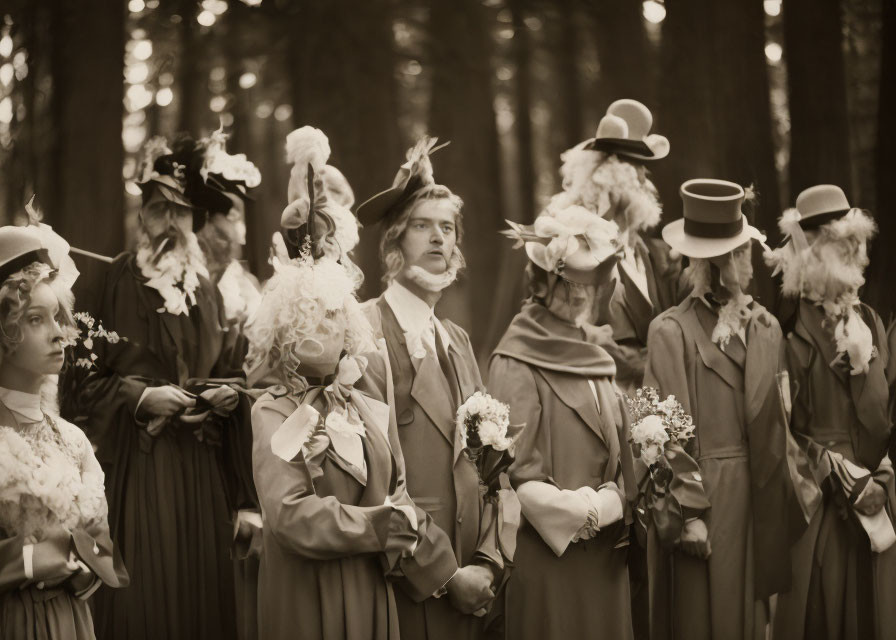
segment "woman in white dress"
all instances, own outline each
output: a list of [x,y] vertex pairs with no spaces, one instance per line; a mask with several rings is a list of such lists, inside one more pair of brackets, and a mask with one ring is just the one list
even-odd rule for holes
[[67,260],[67,245],[46,227],[0,227],[0,638],[81,640],[94,638],[93,624],[87,599],[104,583],[112,587],[127,586],[128,577],[109,537],[103,475],[90,443],[82,430],[60,418],[51,399],[64,357],[64,348],[71,324],[71,283],[54,269],[50,254],[64,244],[63,259]]

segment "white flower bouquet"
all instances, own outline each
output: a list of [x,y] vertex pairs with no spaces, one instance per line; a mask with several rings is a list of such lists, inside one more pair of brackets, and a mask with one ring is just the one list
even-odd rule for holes
[[636,390],[634,397],[626,397],[631,424],[629,438],[634,456],[642,462],[647,470],[638,486],[637,513],[646,528],[648,517],[653,521],[661,542],[672,544],[678,539],[682,523],[681,508],[670,488],[674,476],[672,460],[680,454],[687,441],[694,437],[694,424],[692,418],[672,395],[661,401],[657,388],[643,387]]
[[487,493],[497,492],[499,486],[499,476],[509,467],[513,460],[513,445],[523,426],[510,426],[509,407],[486,393],[476,391],[458,408],[456,416],[456,426],[462,440],[465,453],[477,468],[481,483],[486,487]]

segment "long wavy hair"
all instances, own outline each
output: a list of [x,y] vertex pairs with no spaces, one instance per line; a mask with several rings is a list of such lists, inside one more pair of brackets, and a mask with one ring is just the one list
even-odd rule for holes
[[447,200],[455,211],[455,225],[457,241],[449,263],[459,270],[466,265],[460,247],[463,237],[462,212],[463,200],[444,185],[433,184],[424,187],[417,191],[385,225],[380,240],[380,253],[383,270],[382,281],[387,285],[393,281],[405,268],[405,262],[401,249],[400,242],[411,216],[417,204],[423,201]]

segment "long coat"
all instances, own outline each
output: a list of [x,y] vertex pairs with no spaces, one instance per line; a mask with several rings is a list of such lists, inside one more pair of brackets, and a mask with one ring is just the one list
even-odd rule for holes
[[[447,533],[458,567],[476,563],[491,567],[500,577],[505,561],[495,537],[495,511],[484,508],[476,468],[463,453],[462,441],[455,427],[456,410],[464,400],[478,390],[484,390],[472,346],[466,332],[450,321],[442,321],[450,340],[443,367],[452,375],[446,376],[441,365],[434,358],[424,358],[415,365],[408,354],[403,331],[384,297],[365,303],[365,310],[378,337],[384,338],[388,351],[398,435],[406,467],[408,492],[415,503],[429,514],[437,526]],[[449,640],[481,637],[484,619],[462,614],[453,607],[446,596],[418,599],[404,590],[396,591],[402,637],[424,640]],[[453,576],[452,571],[444,575],[443,584]]]
[[[596,378],[542,368],[499,351],[491,358],[489,371],[490,393],[511,407],[511,423],[526,424],[516,446],[516,459],[510,474],[514,489],[527,482],[541,482],[573,491],[585,486],[596,489],[612,481],[622,490],[627,489],[624,475],[631,477],[631,457],[625,438],[628,422],[609,378]],[[528,521],[523,524],[518,535],[515,568],[507,583],[507,638],[529,640],[601,637],[619,639],[632,638],[627,564],[627,526],[622,520],[601,530],[595,537],[570,544],[559,558]],[[556,324],[581,339],[581,330],[556,319]],[[590,388],[589,379],[595,384],[598,401]],[[525,498],[521,496],[524,513],[527,507]]]
[[172,417],[155,437],[135,417],[141,393],[148,387],[169,384],[184,386],[207,380],[240,382],[242,353],[233,353],[234,336],[224,330],[225,322],[220,295],[212,283],[202,276],[189,315],[158,312],[165,305],[158,291],[147,286],[132,254],[123,254],[114,261],[107,276],[98,320],[109,330],[116,331],[124,340],[114,344],[96,341],[98,368],[80,388],[85,431],[97,449],[97,457],[105,471],[112,537],[132,577],[128,589],[110,591],[102,589],[96,594],[96,626],[98,638],[138,640],[160,638],[219,639],[236,637],[234,575],[230,554],[233,535],[232,515],[236,509],[254,505],[250,466],[251,437],[246,400],[227,418],[211,416],[202,425],[185,425]]
[[[374,405],[387,409],[379,398],[352,391],[350,401],[364,421],[365,434],[362,441],[368,471],[364,485],[328,451],[321,465],[322,475],[313,479],[301,450],[288,462],[272,451],[271,439],[285,420],[305,402],[324,414],[328,399],[318,390],[310,390],[302,401],[292,395],[277,397],[266,394],[253,406],[253,468],[263,515],[264,550],[259,577],[259,633],[261,640],[290,639],[327,640],[396,640],[399,636],[399,623],[392,586],[386,575],[397,570],[418,597],[434,592],[442,585],[441,575],[457,566],[445,535],[420,509],[416,532],[412,529],[406,516],[387,503],[409,505],[400,455],[396,454],[395,430],[383,412],[378,416]],[[369,369],[378,368],[381,373],[369,372],[367,377],[384,381],[385,366],[371,355]],[[382,386],[368,383],[367,389]]]
[[[867,535],[843,500],[842,489],[832,477],[820,479],[825,497],[793,551],[793,589],[780,597],[775,622],[775,637],[825,639],[896,638],[896,546],[880,554],[872,553]],[[886,456],[892,429],[888,406],[886,371],[889,355],[885,331],[878,315],[869,307],[862,305],[860,314],[871,329],[877,354],[871,361],[868,373],[852,376],[844,363],[838,363],[832,333],[825,325],[824,314],[818,307],[802,299],[797,310],[792,331],[787,336],[787,360],[791,383],[791,428],[798,441],[809,453],[809,459],[820,463],[823,451],[831,451],[870,471],[889,493],[888,516],[894,517],[893,468]]]
[[782,335],[776,319],[755,302],[746,331],[746,345],[734,336],[724,352],[710,339],[717,317],[702,300],[691,298],[659,316],[650,326],[645,384],[659,388],[661,397],[673,394],[695,423],[695,438],[688,442],[688,452],[700,466],[691,479],[701,485],[711,506],[703,515],[708,528],[711,554],[707,561],[660,547],[655,533],[648,538],[648,560],[651,571],[651,638],[751,638],[764,633],[767,617],[763,600],[773,593],[786,590],[789,577],[786,442],[786,424],[776,378],[779,371]]

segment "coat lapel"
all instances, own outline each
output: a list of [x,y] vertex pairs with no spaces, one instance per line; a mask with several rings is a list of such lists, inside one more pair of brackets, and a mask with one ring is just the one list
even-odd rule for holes
[[619,272],[624,292],[625,312],[640,341],[646,344],[647,332],[651,321],[654,315],[654,306],[637,285],[629,273],[627,266],[620,264]]
[[[477,390],[475,383],[469,375],[468,367],[464,366],[465,361],[462,355],[457,348],[453,339],[448,346],[447,353],[451,373],[455,378],[459,395],[455,400],[454,416],[458,407]],[[454,433],[454,460],[455,464],[463,450],[463,445],[459,433]]]
[[847,372],[838,359],[833,338],[825,329],[823,325],[824,317],[823,312],[819,308],[805,300],[801,300],[798,320],[796,326],[796,331],[811,343],[815,344],[817,351],[842,383],[847,384]]
[[602,417],[598,410],[596,401],[587,383],[587,379],[583,377],[555,372],[543,369],[537,370],[561,401],[576,412],[583,421],[605,444],[609,445],[603,432],[602,425]]
[[745,350],[744,363],[745,416],[748,424],[754,420],[761,410],[765,400],[775,383],[780,355],[781,339],[780,331],[776,331],[766,310],[755,306],[747,330],[747,343],[750,347]]
[[694,339],[704,365],[716,372],[728,385],[735,389],[743,389],[743,370],[710,339],[716,318],[699,300],[692,299],[691,305],[692,313],[685,313],[680,315],[680,321],[687,331]]

